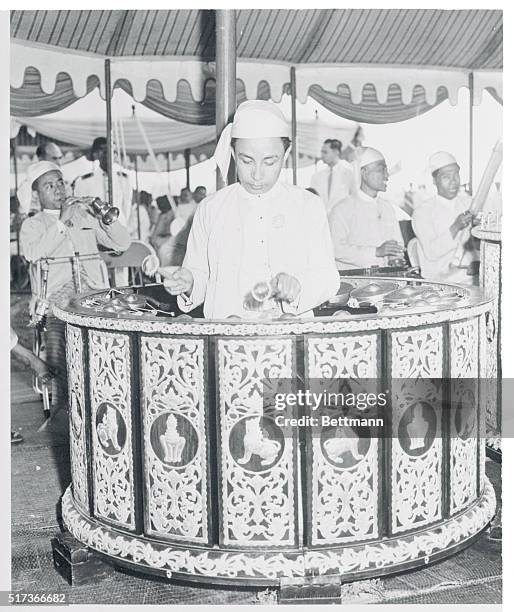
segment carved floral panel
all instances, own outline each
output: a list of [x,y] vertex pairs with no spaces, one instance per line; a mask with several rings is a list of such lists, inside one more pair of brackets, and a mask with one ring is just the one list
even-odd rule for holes
[[296,457],[297,447],[295,437],[284,436],[282,431],[275,423],[269,412],[270,407],[264,405],[264,384],[267,379],[280,378],[291,378],[293,373],[292,362],[293,338],[260,338],[255,340],[243,338],[236,340],[219,339],[217,343],[219,398],[219,423],[221,438],[221,508],[220,513],[222,544],[227,545],[235,543],[251,546],[282,545],[292,545],[296,543],[295,530],[296,522],[295,509]]
[[125,334],[89,330],[90,395],[91,401],[92,450],[94,508],[95,515],[105,518],[115,523],[133,528],[135,524],[133,458],[132,460],[131,379],[130,366],[131,360],[129,335]]
[[86,441],[84,413],[85,406],[84,379],[83,342],[81,329],[68,324],[67,329],[66,342],[70,415],[70,451],[71,469],[74,497],[81,508],[89,514],[87,476]]
[[[310,429],[312,450],[312,470],[307,470],[312,474],[308,489],[311,500],[311,539],[313,544],[332,544],[363,540],[378,537],[378,446],[376,438],[362,438],[352,428],[340,433],[337,428],[324,427],[320,430]],[[377,350],[378,337],[376,333],[356,336],[312,337],[307,338],[307,379],[325,379],[338,383],[337,379],[350,379],[351,391],[357,393],[365,390],[357,387],[364,385],[367,392],[377,391],[369,386],[376,386],[378,354]]]
[[[482,240],[481,245],[481,283],[487,295],[493,298],[491,312],[485,315],[486,326],[484,340],[486,370],[481,375],[490,380],[496,378],[498,374],[498,366],[500,362],[499,327],[501,323],[500,316],[500,302],[501,298],[500,291],[501,265],[501,244]],[[489,384],[485,401],[487,428],[487,434],[494,447],[501,434],[500,429],[498,398],[498,391],[493,384]]]
[[442,518],[442,461],[441,416],[442,386],[439,380],[443,374],[443,331],[441,327],[393,332],[390,339],[391,353],[391,371],[392,425],[391,518],[393,533],[399,533],[433,523]]
[[203,339],[143,337],[141,341],[141,362],[142,380],[145,496],[147,503],[145,518],[146,532],[172,539],[205,543],[208,539],[207,474],[207,437],[204,381],[205,353]]
[[451,400],[451,427],[450,472],[451,494],[450,509],[451,513],[458,512],[473,502],[477,495],[478,411],[478,352],[479,318],[457,322],[450,325],[452,395]]

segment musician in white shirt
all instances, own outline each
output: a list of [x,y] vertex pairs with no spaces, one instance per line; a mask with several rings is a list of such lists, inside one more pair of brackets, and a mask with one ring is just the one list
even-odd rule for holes
[[360,149],[357,159],[360,169],[361,181],[359,190],[333,208],[329,216],[329,222],[334,248],[334,253],[338,269],[342,270],[378,266],[387,266],[392,261],[403,259],[403,241],[396,213],[392,204],[380,198],[378,193],[386,190],[388,178],[388,169],[383,155],[378,151],[370,147]]
[[474,278],[469,274],[471,262],[478,260],[478,254],[471,238],[471,231],[473,216],[470,210],[471,200],[468,195],[460,191],[460,168],[454,156],[446,152],[437,152],[430,157],[429,164],[437,194],[415,208],[412,219],[414,232],[417,239],[417,250],[422,276],[428,279],[472,284]]
[[[255,100],[240,104],[232,123],[225,128],[214,156],[223,176],[227,174],[231,153],[235,160],[239,183],[230,185],[203,200],[199,205],[194,217],[183,266],[164,283],[168,291],[178,297],[179,306],[186,312],[203,303],[205,317],[218,319],[234,315],[244,318],[258,318],[262,315],[281,316],[281,310],[294,314],[306,313],[335,294],[339,286],[339,276],[335,266],[326,213],[321,198],[298,187],[279,182],[279,177],[290,147],[290,128],[281,112],[273,103]],[[254,290],[257,285],[269,287],[272,296],[261,307],[254,309]]]

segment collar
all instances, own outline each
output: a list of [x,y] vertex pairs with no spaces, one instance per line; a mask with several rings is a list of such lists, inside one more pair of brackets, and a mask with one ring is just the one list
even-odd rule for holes
[[371,203],[377,203],[377,197],[379,196],[372,197],[367,194],[364,192],[359,188],[358,192],[357,193],[358,198]]
[[340,160],[336,162],[332,167],[327,164],[325,164],[324,169],[327,171],[325,172],[330,172],[331,167],[333,171],[334,171],[340,167],[343,160]]
[[270,201],[275,198],[279,195],[282,189],[280,178],[270,190],[263,194],[252,194],[248,192],[238,183],[237,191],[237,195],[239,199],[244,200],[251,204],[263,204]]
[[449,199],[443,197],[438,193],[436,193],[436,201],[443,206],[447,208],[452,207],[458,202],[460,197],[460,192],[454,199],[450,200],[447,200]]
[[60,216],[61,210],[59,209],[43,209],[42,213],[43,212],[46,213],[52,216]]

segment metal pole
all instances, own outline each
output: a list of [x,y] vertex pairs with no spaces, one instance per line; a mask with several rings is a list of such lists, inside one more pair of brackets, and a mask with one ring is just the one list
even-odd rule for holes
[[110,204],[113,205],[113,177],[112,148],[112,117],[111,80],[110,59],[105,59],[105,84],[106,106],[106,122],[107,160],[108,182],[108,199]]
[[293,184],[297,185],[297,166],[298,162],[297,151],[297,126],[296,103],[296,74],[295,67],[291,67],[290,72],[290,81],[291,89],[290,93],[291,97],[292,119],[292,152],[291,150],[292,157],[293,179]]
[[[135,173],[136,195],[136,210],[137,218],[138,238],[140,241],[141,237],[140,222],[140,217],[139,204],[140,196],[138,180],[138,172],[137,153],[135,153],[134,158],[135,160],[134,165]],[[132,112],[135,120],[135,105],[132,105]]]
[[473,195],[473,135],[474,137],[473,128],[473,121],[474,115],[473,111],[474,101],[474,76],[472,72],[469,75],[469,189],[470,195]]
[[[216,134],[218,140],[226,125],[231,121],[236,109],[236,18],[235,10],[216,10]],[[227,184],[235,183],[235,175],[232,163],[227,178]],[[217,168],[217,189],[224,187],[224,182]]]
[[190,157],[191,149],[187,148],[184,152],[185,163],[186,177],[186,185],[187,189],[190,189]]

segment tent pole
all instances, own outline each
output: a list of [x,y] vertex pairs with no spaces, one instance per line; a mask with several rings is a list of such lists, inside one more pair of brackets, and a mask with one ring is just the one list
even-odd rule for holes
[[[139,208],[140,196],[138,180],[138,172],[137,151],[134,156],[135,183],[136,189],[136,207],[137,223],[138,239],[141,240],[140,219],[140,212]],[[132,105],[132,112],[135,120],[135,105]]]
[[[235,10],[216,10],[216,134],[218,140],[224,128],[233,117],[236,107],[236,19]],[[216,177],[217,189],[224,187],[224,182],[218,168]],[[227,180],[227,185],[235,182],[234,168],[230,168]]]
[[474,76],[471,71],[469,74],[469,189],[470,195],[473,195],[473,142],[474,134],[473,129],[474,107]]
[[296,91],[296,71],[294,65],[290,70],[290,81],[291,89],[290,93],[291,97],[292,113],[292,152],[293,184],[297,185],[297,166],[298,162],[297,153],[297,126],[296,103],[297,94]]
[[112,115],[111,82],[111,74],[110,59],[105,59],[105,85],[106,107],[106,122],[107,158],[108,184],[108,199],[111,206],[113,202],[113,174],[112,151]]
[[167,180],[168,194],[171,198],[171,192],[170,173],[170,165],[171,167],[170,161],[170,157],[171,153],[169,152],[168,152],[166,157],[167,173]]
[[190,157],[191,149],[187,148],[184,152],[185,163],[186,175],[186,185],[187,189],[190,189]]

